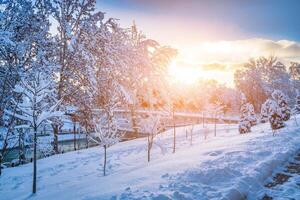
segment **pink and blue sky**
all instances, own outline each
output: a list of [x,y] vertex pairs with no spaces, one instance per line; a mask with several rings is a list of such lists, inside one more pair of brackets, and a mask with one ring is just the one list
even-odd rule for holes
[[173,63],[174,73],[198,74],[194,77],[213,77],[221,82],[232,84],[233,71],[242,63],[247,61],[250,57],[267,56],[274,55],[287,64],[291,61],[300,61],[300,24],[299,15],[300,1],[294,0],[193,0],[180,1],[176,0],[103,0],[97,2],[99,9],[107,13],[107,17],[114,17],[120,19],[121,26],[130,26],[134,20],[140,29],[150,38],[155,39],[161,43],[166,45],[170,45],[178,49],[179,53],[175,63]]

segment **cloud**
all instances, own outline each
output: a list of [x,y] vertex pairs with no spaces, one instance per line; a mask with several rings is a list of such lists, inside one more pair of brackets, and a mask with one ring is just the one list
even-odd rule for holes
[[300,43],[295,41],[285,40],[274,41],[272,40],[259,38],[250,39],[229,41],[201,42],[194,45],[178,47],[179,51],[179,59],[187,62],[194,63],[198,63],[205,70],[234,70],[240,66],[241,64],[247,62],[251,58],[255,58],[263,56],[267,57],[270,56],[275,56],[284,63],[287,64],[292,61],[296,62],[300,62]]
[[226,64],[218,63],[207,63],[209,64],[205,64],[201,65],[201,69],[206,71],[213,70],[217,70],[221,71],[226,69],[227,67],[227,65]]
[[184,68],[187,70],[191,70],[193,74],[197,72],[199,77],[205,77],[212,78],[222,83],[228,83],[229,85],[233,85],[233,76],[235,71],[241,67],[252,58],[275,56],[285,65],[289,65],[291,61],[296,62],[300,62],[300,43],[296,41],[286,40],[278,40],[278,41],[260,38],[251,39],[228,41],[213,41],[199,42],[192,45],[178,46],[179,55],[176,62],[178,67]]

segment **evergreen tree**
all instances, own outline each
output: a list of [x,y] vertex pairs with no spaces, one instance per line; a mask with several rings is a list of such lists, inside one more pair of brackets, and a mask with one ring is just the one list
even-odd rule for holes
[[270,123],[272,129],[274,130],[279,129],[285,126],[283,122],[282,113],[281,114],[281,109],[275,100],[271,99],[267,99],[265,103],[262,106],[263,110],[262,115],[264,117],[263,120],[268,120]]
[[248,103],[249,117],[249,118],[251,125],[252,126],[257,124],[257,119],[255,114],[254,107],[251,103]]
[[280,117],[285,121],[289,120],[291,115],[291,111],[287,103],[287,98],[284,93],[279,90],[275,90],[272,94],[273,99],[276,101],[280,109],[281,115]]
[[296,102],[295,106],[293,110],[294,110],[294,114],[300,114],[300,95],[297,95]]
[[269,108],[269,101],[267,101],[263,103],[261,107],[261,112],[260,121],[261,123],[265,123],[269,121],[269,110],[268,112]]
[[277,103],[273,100],[268,100],[269,108],[268,112],[269,114],[269,121],[272,129],[274,130],[279,129],[285,126],[283,121],[281,109]]
[[241,115],[240,117],[239,126],[239,130],[240,134],[251,132],[251,128],[252,124],[256,124],[253,122],[256,122],[256,119],[253,106],[252,104],[248,103],[246,98],[244,94],[242,94],[242,104],[240,110]]

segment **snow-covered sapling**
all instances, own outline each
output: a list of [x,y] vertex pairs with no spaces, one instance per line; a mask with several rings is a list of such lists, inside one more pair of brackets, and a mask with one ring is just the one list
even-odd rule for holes
[[147,148],[148,162],[150,162],[151,152],[154,142],[154,138],[164,129],[160,120],[160,116],[156,115],[150,115],[146,117],[148,118],[143,119],[140,127],[140,131],[147,134]]
[[192,126],[188,128],[188,133],[190,133],[190,145],[192,145],[193,141],[193,137],[194,125],[190,125]]
[[107,153],[107,148],[119,142],[120,139],[123,134],[119,129],[118,131],[118,122],[115,118],[113,112],[108,112],[108,111],[103,113],[101,117],[98,118],[100,119],[95,120],[94,123],[95,135],[90,137],[90,139],[97,143],[100,146],[104,148],[104,155],[103,174],[105,177],[106,173]]
[[56,111],[56,107],[59,105],[60,101],[54,102],[50,100],[55,100],[50,97],[52,92],[51,87],[51,81],[47,81],[45,77],[47,77],[45,74],[43,77],[41,73],[36,73],[26,78],[28,79],[23,78],[15,87],[14,92],[21,97],[21,102],[18,103],[14,100],[11,102],[15,105],[17,112],[13,112],[10,110],[6,110],[5,112],[19,120],[23,121],[24,125],[20,125],[24,128],[29,128],[33,133],[34,138],[33,143],[33,193],[37,193],[36,192],[37,161],[37,133],[39,126],[50,119],[55,117],[59,117],[63,115],[63,113],[59,111]]
[[203,130],[204,135],[204,139],[207,139],[209,132],[209,128],[208,127],[204,127]]
[[291,111],[287,103],[287,98],[285,94],[279,90],[275,90],[272,94],[273,99],[276,101],[279,107],[281,112],[281,116],[284,121],[286,121],[290,119]]

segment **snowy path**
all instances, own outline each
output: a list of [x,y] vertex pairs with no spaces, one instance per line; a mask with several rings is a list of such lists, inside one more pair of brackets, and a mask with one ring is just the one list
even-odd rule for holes
[[98,147],[57,155],[38,161],[38,194],[31,197],[31,185],[32,165],[28,164],[15,168],[5,169],[3,175],[0,179],[0,199],[58,199],[117,199],[219,199],[241,199],[245,197],[249,199],[255,199],[262,194],[263,188],[266,178],[271,176],[274,169],[284,163],[300,149],[300,128],[294,127],[292,119],[288,127],[281,130],[273,137],[268,124],[253,127],[253,132],[245,135],[239,135],[235,126],[228,132],[224,129],[217,132],[217,137],[213,136],[213,130],[205,141],[201,126],[197,126],[194,130],[193,144],[190,146],[190,140],[186,139],[185,128],[177,128],[177,146],[176,153],[172,155],[172,129],[157,137],[157,143],[164,145],[163,152],[159,146],[155,145],[151,155],[151,162],[147,163],[146,138],[138,139],[120,143],[108,149],[108,169],[106,178],[102,174],[103,150]]
[[300,150],[297,155],[292,159],[283,167],[279,167],[279,169],[275,171],[274,175],[268,179],[264,193],[265,193],[264,198],[264,200],[269,199],[285,199],[296,200],[300,199]]

